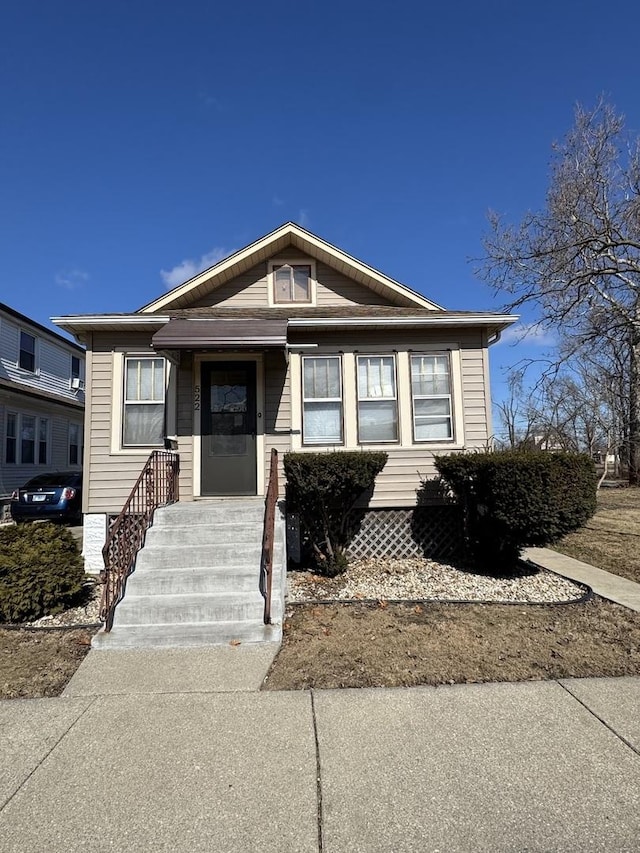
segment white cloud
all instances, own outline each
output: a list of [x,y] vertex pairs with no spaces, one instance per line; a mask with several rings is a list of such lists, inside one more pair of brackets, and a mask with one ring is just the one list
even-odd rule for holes
[[310,220],[309,213],[307,209],[303,208],[299,210],[298,217],[297,221],[300,226],[304,228],[309,228],[310,224]]
[[547,329],[542,327],[536,323],[520,323],[509,327],[502,333],[501,342],[507,343],[515,345],[521,342],[525,343],[529,345],[542,347],[549,346],[555,346],[557,343],[557,339],[553,330]]
[[222,259],[228,256],[229,252],[222,248],[215,248],[203,255],[198,259],[186,259],[169,270],[161,270],[160,275],[167,289],[171,289],[185,282],[204,270],[212,266]]
[[272,198],[272,205],[275,207],[280,207],[284,205],[285,203],[284,199],[283,199],[279,196],[276,193]]
[[59,286],[69,290],[74,290],[80,288],[88,282],[90,277],[88,273],[78,268],[72,268],[60,271],[54,276],[55,283]]

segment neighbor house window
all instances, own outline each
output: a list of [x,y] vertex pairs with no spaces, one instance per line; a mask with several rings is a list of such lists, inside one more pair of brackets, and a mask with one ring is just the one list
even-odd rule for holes
[[24,331],[20,331],[19,352],[19,367],[30,372],[35,372],[35,360],[36,338]]
[[21,460],[21,464],[35,464],[36,426],[36,418],[32,416],[21,415],[21,425],[20,434],[21,440],[20,444]]
[[285,264],[273,267],[274,303],[307,303],[311,301],[311,266],[302,264]]
[[69,465],[75,465],[79,464],[80,456],[80,425],[76,423],[69,423]]
[[148,357],[126,357],[125,362],[123,429],[123,446],[161,446],[164,440],[165,362],[164,358]]
[[303,440],[305,444],[329,445],[342,443],[342,395],[341,360],[339,356],[303,357]]
[[38,425],[38,464],[46,464],[48,455],[48,420],[40,417]]
[[395,368],[395,356],[357,356],[358,425],[358,439],[359,443],[376,442],[392,442],[398,440],[398,415]]
[[80,358],[76,356],[71,356],[71,379],[80,379]]
[[411,355],[411,375],[414,433],[414,438],[416,442],[451,440],[453,436],[452,404],[449,354],[438,354],[436,355]]
[[6,425],[5,448],[5,460],[7,464],[15,464],[17,461],[17,414],[13,413],[7,413]]

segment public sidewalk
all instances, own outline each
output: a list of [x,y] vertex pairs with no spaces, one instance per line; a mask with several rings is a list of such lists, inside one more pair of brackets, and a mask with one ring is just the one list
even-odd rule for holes
[[[640,831],[640,678],[596,679],[422,688],[260,693],[255,687],[268,665],[267,657],[238,647],[221,656],[215,650],[90,653],[62,698],[0,702],[0,851],[64,853],[75,851],[149,851],[241,853],[256,850],[310,853],[476,851],[636,851]],[[222,681],[222,669],[237,668],[234,692]],[[116,660],[106,655],[120,655],[121,680],[117,678]]]

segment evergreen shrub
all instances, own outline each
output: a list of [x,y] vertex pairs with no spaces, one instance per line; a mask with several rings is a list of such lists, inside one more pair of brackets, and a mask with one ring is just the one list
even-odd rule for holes
[[85,577],[83,563],[72,535],[66,528],[49,523],[21,524],[0,529],[0,622],[14,622],[29,621],[45,615],[57,613],[71,605],[76,597],[81,593]]
[[584,525],[596,510],[596,472],[592,459],[586,455],[561,452],[529,451],[501,451],[472,454],[454,454],[438,457],[435,462],[440,478],[463,508],[466,546],[476,565],[486,571],[497,574],[506,574],[514,569],[524,547],[548,545]]
[[370,451],[337,451],[333,452],[288,453],[284,458],[284,468],[287,480],[287,507],[299,514],[303,535],[310,549],[312,566],[320,573],[332,577],[345,571],[347,563],[345,552],[355,532],[354,519],[351,512],[358,499],[373,489],[375,479],[387,462],[388,454],[384,452]]

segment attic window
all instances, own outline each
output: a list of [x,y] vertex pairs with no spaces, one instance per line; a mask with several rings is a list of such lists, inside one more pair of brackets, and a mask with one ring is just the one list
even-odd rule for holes
[[284,264],[273,267],[274,302],[278,304],[287,303],[311,303],[311,266],[303,264]]

